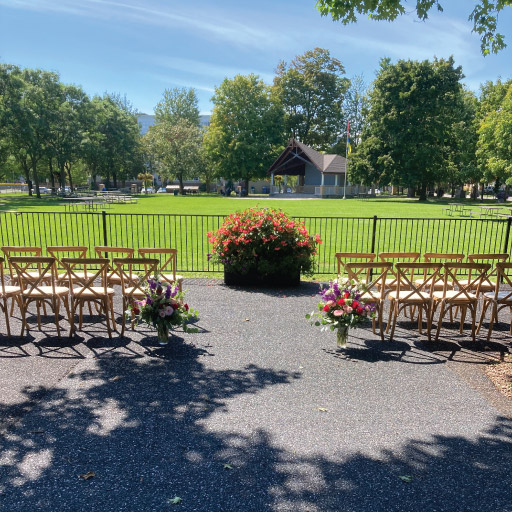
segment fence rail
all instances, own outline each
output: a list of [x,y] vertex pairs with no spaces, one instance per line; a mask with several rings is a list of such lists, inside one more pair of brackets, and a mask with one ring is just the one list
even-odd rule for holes
[[[218,272],[222,270],[208,261],[207,255],[210,249],[206,233],[218,229],[227,215],[135,214],[124,214],[101,212],[68,212],[6,211],[0,213],[0,245],[34,245],[44,248],[54,245],[83,245],[89,247],[90,255],[94,254],[94,247],[100,245],[138,248],[147,247],[172,247],[178,249],[178,272]],[[484,219],[479,218],[461,219],[382,218],[374,217],[295,217],[303,222],[310,233],[318,233],[323,241],[316,258],[316,274],[336,274],[336,252],[392,252],[397,251],[480,253],[500,252],[510,253],[510,234],[512,218]]]

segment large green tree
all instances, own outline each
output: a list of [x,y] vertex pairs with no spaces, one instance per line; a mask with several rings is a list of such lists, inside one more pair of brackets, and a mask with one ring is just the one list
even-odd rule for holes
[[[331,15],[334,20],[340,21],[344,24],[356,22],[359,15],[364,15],[376,20],[394,20],[399,16],[411,11],[410,6],[406,5],[406,0],[317,0],[316,6],[322,15]],[[497,32],[498,18],[500,13],[504,8],[512,5],[512,0],[483,0],[477,1],[467,2],[474,6],[469,15],[469,20],[473,22],[473,32],[479,33],[481,40],[481,48],[482,54],[496,53],[506,47],[503,35]],[[415,10],[419,20],[426,20],[431,10],[443,11],[442,5],[439,0],[416,0]]]
[[155,162],[161,177],[166,178],[176,178],[179,182],[180,194],[184,195],[184,180],[196,176],[199,172],[201,164],[200,148],[202,139],[202,132],[198,125],[192,123],[185,119],[181,119],[173,123],[164,121],[151,126],[143,139],[145,148],[145,153],[151,155],[151,160]]
[[512,185],[512,84],[509,84],[505,95],[495,110],[493,110],[486,114],[481,123],[479,129],[479,136],[477,153],[484,170],[484,177],[487,182],[505,183],[509,186]]
[[214,106],[209,127],[204,139],[205,148],[211,163],[214,167],[217,175],[232,180],[243,179],[247,191],[249,179],[264,177],[267,170],[283,145],[283,114],[280,105],[274,101],[269,87],[253,73],[246,76],[238,75],[231,79],[225,79],[216,90],[212,99]]
[[199,125],[199,118],[198,99],[194,88],[174,88],[172,89],[166,89],[163,94],[163,98],[159,101],[155,108],[155,117],[156,123],[165,122],[172,124],[176,124],[179,120],[183,119],[187,120],[190,124]]
[[384,59],[370,94],[370,109],[367,126],[363,133],[357,156],[352,163],[352,181],[376,182],[406,186],[410,191],[419,190],[420,199],[426,199],[427,187],[437,183],[447,164],[447,148],[453,147],[453,124],[461,111],[462,91],[460,81],[463,75],[460,67],[455,68],[453,58],[422,62],[402,60],[393,65]]
[[315,49],[293,59],[289,65],[282,61],[277,67],[274,82],[274,93],[281,103],[285,114],[285,129],[288,135],[318,149],[327,149],[335,143],[344,126],[343,105],[344,96],[350,81],[344,77],[345,71],[343,65],[338,59],[331,57],[329,51],[320,48]]

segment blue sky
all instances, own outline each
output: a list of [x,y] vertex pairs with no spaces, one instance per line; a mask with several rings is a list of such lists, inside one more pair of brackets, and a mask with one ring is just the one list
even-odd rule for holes
[[482,81],[511,78],[512,48],[512,7],[505,10],[499,21],[500,31],[510,46],[498,55],[483,57],[480,52],[478,35],[471,33],[471,25],[467,18],[474,2],[466,0],[443,0],[444,14],[433,13],[426,22],[420,22],[411,14],[392,23],[363,20],[349,27],[322,17],[314,7],[315,0],[262,0],[255,2],[228,0],[192,0],[188,2],[163,0],[0,0],[0,61],[27,67],[40,68],[60,72],[62,82],[80,84],[89,95],[115,92],[125,96],[141,112],[152,113],[165,88],[193,87],[197,90],[201,113],[208,113],[212,107],[210,100],[215,88],[226,77],[254,72],[270,84],[279,60],[288,61],[314,47],[326,48],[344,64],[348,78],[361,73],[369,84],[373,80],[381,58],[429,59],[454,56],[456,64],[462,66],[467,86],[476,91]]

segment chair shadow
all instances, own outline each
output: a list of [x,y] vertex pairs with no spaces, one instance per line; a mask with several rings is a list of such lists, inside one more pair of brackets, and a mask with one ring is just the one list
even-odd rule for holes
[[[0,358],[11,358],[30,357],[30,354],[22,347],[31,343],[31,341],[24,337],[14,335],[10,337],[4,336],[0,336]],[[12,352],[10,350],[18,350],[18,353]]]
[[[56,335],[48,336],[38,339],[32,338],[33,343],[38,348],[40,358],[41,357],[60,359],[84,359],[87,357],[81,353],[77,349],[78,346],[84,344],[84,338],[76,333],[73,337],[69,337],[66,332],[60,338]],[[66,352],[66,350],[70,350],[70,352]]]

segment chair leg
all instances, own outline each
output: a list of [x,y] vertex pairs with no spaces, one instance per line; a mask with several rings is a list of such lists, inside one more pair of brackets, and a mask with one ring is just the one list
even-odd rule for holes
[[420,336],[422,333],[422,320],[423,306],[418,306],[418,329]]
[[392,317],[393,313],[395,300],[391,298],[390,302],[390,306],[388,320],[386,330],[386,334],[388,334],[391,326]]
[[60,339],[61,338],[60,327],[60,317],[59,313],[60,309],[59,299],[55,297],[52,297],[52,307],[56,322],[57,332],[58,338]]
[[84,305],[83,300],[80,300],[79,309],[79,330],[81,331],[83,327],[83,307]]
[[126,325],[126,317],[124,313],[126,310],[127,305],[126,304],[126,300],[123,296],[123,306],[122,323],[121,332],[120,336],[123,337],[125,331]]
[[112,339],[112,331],[110,326],[109,315],[109,298],[105,297],[102,301],[103,308],[105,312],[106,322],[109,338],[110,339]]
[[382,319],[383,314],[382,307],[383,305],[378,304],[377,306],[376,304],[376,311],[378,315],[379,332],[381,339],[381,341],[384,341],[384,331]]
[[427,324],[427,333],[428,341],[430,342],[431,341],[431,337],[432,317],[432,305],[433,304],[429,303],[426,305],[427,311],[426,310]]
[[11,338],[10,324],[9,319],[8,310],[8,306],[6,297],[3,297],[3,306],[0,305],[0,306],[3,310],[5,318],[8,337]]
[[78,304],[76,300],[73,298],[71,298],[71,303],[70,307],[71,311],[70,318],[70,328],[69,337],[71,338],[73,335],[75,331],[75,320],[74,322],[76,310]]
[[476,303],[475,303],[470,306],[471,315],[472,319],[472,335],[473,343],[476,343],[476,337],[475,333],[476,329],[475,330],[476,322]]
[[392,341],[394,336],[395,329],[397,321],[397,318],[399,314],[399,305],[398,301],[394,301],[393,321],[389,341]]
[[117,324],[115,318],[114,306],[113,301],[113,296],[110,296],[109,305],[110,305],[111,317],[112,326],[114,331],[117,331]]
[[491,301],[487,300],[484,299],[484,304],[483,302],[482,310],[478,326],[476,331],[477,335],[480,331],[484,318]]
[[441,306],[439,314],[438,324],[436,332],[435,341],[438,341],[442,324],[442,322],[445,312],[445,304],[443,300],[441,303]]
[[[37,300],[36,299],[37,313],[37,318],[38,328],[41,332],[41,314],[40,316],[41,301]],[[46,311],[44,311],[44,312],[46,316]],[[43,304],[44,306],[44,301]]]
[[493,330],[493,326],[494,322],[497,317],[497,303],[494,303],[489,324],[489,327],[487,337],[487,342],[489,342]]
[[459,334],[462,334],[463,332],[464,324],[467,310],[467,306],[465,305],[463,306],[461,306],[461,317],[460,321]]

